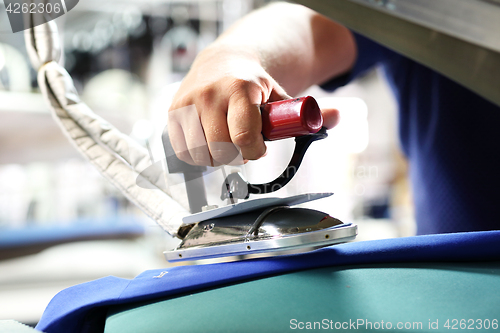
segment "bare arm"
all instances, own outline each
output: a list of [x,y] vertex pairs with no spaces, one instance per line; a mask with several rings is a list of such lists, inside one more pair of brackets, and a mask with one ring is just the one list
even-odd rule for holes
[[[231,142],[237,145],[245,159],[257,159],[265,153],[265,147],[261,132],[261,122],[259,105],[269,101],[284,99],[296,94],[313,84],[321,83],[332,77],[345,73],[352,67],[356,56],[356,48],[353,37],[348,29],[304,7],[285,3],[279,3],[265,7],[246,16],[221,36],[198,56],[175,97],[170,111],[191,105],[195,105],[209,149],[205,151],[195,150],[196,143],[186,124],[169,123],[170,136],[177,155],[188,163],[201,165],[224,164],[231,161],[233,154],[225,149],[221,149],[214,143],[221,142]],[[336,121],[337,112],[324,112],[326,126],[333,127]]]
[[348,29],[305,7],[286,3],[276,3],[250,14],[241,20],[233,27],[221,36],[215,44],[219,46],[228,45],[229,47],[237,45],[243,49],[253,51],[262,66],[290,95],[294,95],[314,84],[322,83],[328,79],[348,71],[354,62],[356,50],[352,34]]

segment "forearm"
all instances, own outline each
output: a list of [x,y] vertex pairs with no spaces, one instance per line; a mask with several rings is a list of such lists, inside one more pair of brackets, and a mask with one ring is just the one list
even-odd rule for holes
[[278,3],[263,8],[247,16],[241,20],[221,36],[213,46],[216,49],[239,54],[246,57],[253,57],[290,95],[294,95],[313,84],[321,83],[332,77],[345,73],[351,68],[356,56],[356,49],[352,33],[344,27],[302,6],[285,3]]

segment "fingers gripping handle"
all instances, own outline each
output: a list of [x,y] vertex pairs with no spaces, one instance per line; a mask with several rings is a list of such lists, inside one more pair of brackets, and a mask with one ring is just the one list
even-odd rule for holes
[[[274,102],[267,103],[261,106],[262,122],[262,134],[266,140],[271,141],[317,133],[321,129],[323,122],[323,117],[316,101],[312,96],[303,97]],[[170,173],[193,173],[206,171],[206,167],[196,166],[191,165],[180,160],[176,155],[173,148],[167,131],[167,127],[165,127],[162,138],[165,153],[168,167]]]
[[[249,184],[239,175],[229,174],[222,187],[221,199],[234,198],[247,199],[249,193],[260,194],[274,192],[288,183],[296,173],[307,149],[312,142],[327,137],[326,129],[322,129],[323,119],[320,109],[314,97],[309,96],[268,103],[261,106],[262,122],[262,134],[267,141],[271,141],[295,137],[296,147],[290,162],[283,174],[271,182],[263,184]],[[206,204],[206,196],[203,187],[202,173],[207,169],[199,166],[192,166],[178,159],[172,147],[166,127],[162,137],[169,173],[183,173],[187,179],[201,178],[201,182],[191,189],[187,188],[190,207],[192,213],[200,211],[202,206]],[[241,186],[247,187],[249,190],[239,191]]]

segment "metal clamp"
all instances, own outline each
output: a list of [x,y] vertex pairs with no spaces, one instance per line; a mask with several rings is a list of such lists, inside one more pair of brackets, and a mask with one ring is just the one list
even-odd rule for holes
[[275,192],[287,184],[294,176],[298,170],[305,154],[310,145],[315,141],[326,138],[328,135],[324,126],[317,133],[301,136],[295,138],[295,148],[290,161],[283,173],[271,182],[260,184],[251,184],[242,177],[240,173],[232,173],[227,176],[222,186],[221,195],[221,200],[230,199],[247,199],[250,194],[262,194]]

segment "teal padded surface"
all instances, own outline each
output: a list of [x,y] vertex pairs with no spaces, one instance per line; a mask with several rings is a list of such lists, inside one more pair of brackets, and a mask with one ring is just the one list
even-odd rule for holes
[[[313,329],[315,321],[317,330],[321,327],[335,330],[335,326],[349,324],[349,331],[356,327],[358,331],[397,331],[397,323],[413,327],[402,331],[436,332],[451,331],[455,318],[460,332],[460,318],[465,320],[466,328],[479,327],[479,321],[472,322],[467,320],[490,320],[490,331],[500,331],[491,327],[493,319],[500,320],[500,263],[429,263],[332,267],[295,272],[188,294],[165,300],[110,307],[105,329],[105,333],[148,332],[268,332],[297,331],[301,321],[306,331],[308,321]],[[439,330],[429,329],[429,323],[437,322]],[[358,319],[364,321],[363,325],[352,326]],[[443,326],[449,318],[449,329]],[[367,320],[375,326],[366,326]],[[388,321],[392,327],[388,329]]]

